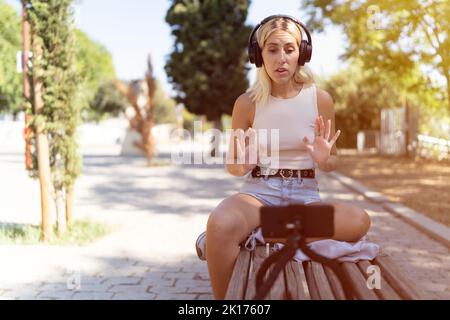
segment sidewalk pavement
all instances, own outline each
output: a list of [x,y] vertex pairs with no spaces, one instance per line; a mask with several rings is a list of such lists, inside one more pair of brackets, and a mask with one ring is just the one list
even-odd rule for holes
[[[226,173],[222,166],[191,165],[177,166],[145,167],[145,160],[138,157],[97,156],[84,156],[84,171],[76,185],[76,217],[87,217],[109,224],[115,229],[110,235],[88,246],[0,245],[0,299],[212,299],[206,263],[197,258],[194,246],[198,234],[204,230],[209,213],[226,197],[236,192],[243,180]],[[372,218],[372,226],[368,236],[369,240],[378,243],[416,283],[437,299],[450,299],[450,257],[447,246],[435,240],[386,210],[379,204],[348,188],[334,175],[319,173],[318,177],[322,199],[334,199],[352,203],[366,209]],[[11,154],[0,154],[0,175],[8,177],[0,181],[0,189],[2,196],[1,222],[7,221],[32,222],[39,219],[38,183],[23,176],[23,156]]]

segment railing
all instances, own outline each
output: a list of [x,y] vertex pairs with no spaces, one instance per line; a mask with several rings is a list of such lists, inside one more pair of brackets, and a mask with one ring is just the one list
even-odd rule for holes
[[[381,135],[380,131],[372,130],[358,131],[357,142],[357,150],[359,154],[374,154],[372,153],[398,155],[405,155],[405,152],[401,152],[401,150],[405,150],[405,140],[400,130],[397,134],[391,132],[390,136],[386,135],[383,136],[384,139],[380,139]],[[413,155],[429,159],[446,160],[450,160],[450,140],[419,134],[409,145],[407,150],[409,155]]]
[[442,160],[450,160],[450,140],[443,139],[419,134],[416,141],[413,142],[410,147],[411,151],[415,153],[418,156],[426,158]]

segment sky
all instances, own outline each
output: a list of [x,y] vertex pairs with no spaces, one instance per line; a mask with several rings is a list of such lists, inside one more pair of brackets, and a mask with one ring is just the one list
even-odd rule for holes
[[[147,54],[151,53],[155,76],[161,83],[168,93],[173,93],[172,87],[168,82],[164,67],[166,61],[172,50],[174,39],[171,35],[169,26],[165,21],[165,15],[172,1],[165,0],[75,0],[75,17],[77,27],[88,34],[90,38],[104,45],[112,55],[117,77],[123,80],[127,80],[143,78],[146,68]],[[317,34],[312,29],[313,54],[309,65],[315,75],[324,75],[335,72],[339,67],[338,56],[344,52],[344,37],[336,27],[329,27],[324,34]],[[302,21],[306,21],[304,10],[300,9],[301,0],[252,0],[246,23],[254,26],[267,16],[274,14],[289,14]],[[20,13],[20,0],[6,0],[6,2],[14,6]],[[253,81],[255,73],[253,67],[248,78]]]

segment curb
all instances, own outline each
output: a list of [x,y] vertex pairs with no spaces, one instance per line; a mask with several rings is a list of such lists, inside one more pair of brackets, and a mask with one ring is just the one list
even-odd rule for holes
[[450,249],[450,228],[442,224],[431,219],[422,213],[421,213],[403,205],[392,201],[382,194],[371,190],[355,180],[349,177],[343,175],[337,172],[330,172],[325,174],[337,180],[349,189],[363,196],[367,199],[379,205],[388,211],[437,241],[441,243]]

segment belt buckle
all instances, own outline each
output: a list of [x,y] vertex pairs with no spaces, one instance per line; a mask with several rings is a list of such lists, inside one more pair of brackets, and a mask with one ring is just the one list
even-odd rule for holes
[[284,173],[285,169],[281,169],[280,171],[280,175],[284,178],[291,178],[293,175],[293,170],[291,169],[286,169],[289,173],[290,175],[288,177],[284,176]]

